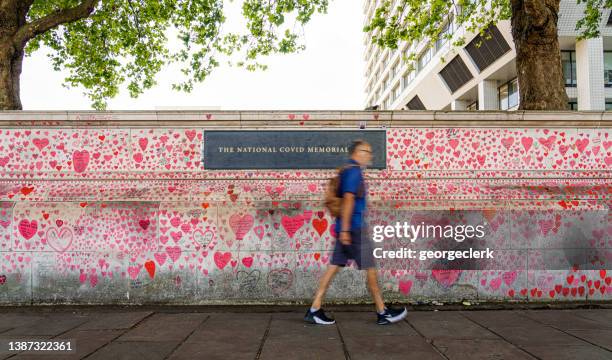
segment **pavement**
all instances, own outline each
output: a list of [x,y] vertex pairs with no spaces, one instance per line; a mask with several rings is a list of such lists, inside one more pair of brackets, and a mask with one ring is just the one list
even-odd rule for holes
[[370,307],[335,306],[328,309],[327,314],[337,319],[336,325],[324,326],[303,323],[304,307],[183,307],[67,307],[57,306],[0,308],[0,340],[5,347],[8,341],[71,341],[73,352],[68,354],[2,352],[0,359],[181,359],[420,359],[612,359],[612,307],[544,309],[517,308],[490,310],[482,309],[438,310],[409,308],[409,315],[405,320],[393,325],[381,326],[375,324],[375,315]]

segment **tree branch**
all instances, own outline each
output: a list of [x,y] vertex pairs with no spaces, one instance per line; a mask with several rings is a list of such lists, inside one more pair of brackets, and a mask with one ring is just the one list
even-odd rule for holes
[[70,8],[62,9],[41,18],[33,21],[24,25],[18,30],[13,39],[15,45],[23,47],[32,38],[62,24],[76,21],[87,17],[92,13],[99,1],[100,0],[85,0],[77,6]]

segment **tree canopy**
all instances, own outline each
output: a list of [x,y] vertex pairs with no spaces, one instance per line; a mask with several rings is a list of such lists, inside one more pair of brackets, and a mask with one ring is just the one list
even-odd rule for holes
[[[183,76],[171,86],[180,91],[191,91],[195,83],[203,81],[222,60],[238,54],[238,60],[229,60],[250,70],[266,67],[257,61],[258,57],[279,53],[291,53],[304,49],[300,41],[300,33],[295,28],[308,22],[315,13],[326,13],[329,0],[243,0],[241,5],[246,27],[243,32],[223,32],[223,25],[226,20],[223,0],[30,0],[25,15],[26,22],[17,33],[25,45],[26,54],[32,54],[44,45],[51,49],[50,57],[55,70],[65,69],[69,74],[65,80],[68,86],[83,86],[95,109],[105,109],[106,101],[118,93],[122,84],[126,84],[130,95],[135,97],[156,84],[155,77],[167,64],[179,64]],[[171,34],[179,38],[176,48],[168,47]]]

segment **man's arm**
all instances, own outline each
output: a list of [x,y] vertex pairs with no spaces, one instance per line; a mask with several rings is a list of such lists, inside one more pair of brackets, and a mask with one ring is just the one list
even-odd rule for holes
[[348,192],[344,192],[341,208],[341,222],[342,226],[340,236],[339,235],[340,240],[343,244],[347,245],[351,243],[350,233],[351,227],[351,220],[353,212],[355,200],[355,194]]

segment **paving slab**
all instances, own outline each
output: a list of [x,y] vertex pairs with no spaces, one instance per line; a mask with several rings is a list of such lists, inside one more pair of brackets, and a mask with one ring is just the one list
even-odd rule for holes
[[520,327],[493,327],[490,329],[507,341],[521,347],[539,345],[564,346],[580,346],[589,345],[584,341],[579,339],[560,330],[544,325],[536,326]]
[[142,320],[154,313],[151,311],[131,312],[133,311],[126,312],[120,311],[122,312],[105,312],[97,314],[85,323],[79,326],[79,330],[98,330],[121,329],[128,329],[132,327]]
[[87,358],[89,360],[158,360],[165,359],[177,345],[175,341],[169,342],[150,342],[128,341],[113,341],[112,343],[102,348]]
[[574,314],[581,317],[597,321],[612,323],[612,309],[599,309],[595,310],[587,309],[582,310],[574,310]]
[[143,321],[133,328],[128,331],[116,340],[121,342],[132,341],[157,342],[164,342],[169,341],[180,342],[187,338],[209,315],[204,313],[156,313]]
[[407,322],[403,321],[390,325],[377,325],[375,321],[377,315],[373,313],[334,313],[335,318],[348,354],[351,360],[360,359],[404,359],[408,358],[429,359],[443,359],[440,353]]
[[74,341],[74,348],[76,352],[64,355],[55,353],[51,355],[46,355],[27,353],[22,353],[10,359],[29,360],[38,360],[46,357],[55,360],[66,360],[81,359],[110,343],[114,339],[118,337],[122,332],[122,330],[77,330],[75,329],[52,339],[52,341],[64,339]]
[[525,350],[543,360],[608,360],[612,359],[612,352],[607,351],[599,348],[587,345],[582,346],[564,345],[532,345],[524,347]]
[[428,339],[439,339],[443,338],[452,339],[472,339],[476,338],[485,339],[499,339],[498,336],[479,325],[471,321],[458,312],[444,311],[439,311],[435,312],[414,312],[409,316],[406,319],[418,332]]
[[590,329],[584,329],[582,330],[568,330],[567,332],[586,341],[604,348],[612,352],[612,330]]
[[506,359],[519,360],[528,360],[538,359],[528,353],[502,339],[498,340],[492,339],[473,339],[469,340],[461,339],[441,339],[433,341],[433,345],[447,358],[451,360],[467,359],[474,360]]
[[489,311],[461,311],[460,313],[467,318],[487,328],[500,326],[511,327],[522,327],[538,325],[538,322],[525,316],[521,316],[519,311],[507,310],[493,310]]
[[268,326],[272,318],[271,314],[250,314],[213,314],[180,345],[169,358],[174,360],[183,359],[246,359],[253,360],[258,353]]
[[303,321],[303,314],[295,313],[289,313],[287,314],[273,314],[268,333],[260,355],[260,359],[327,359],[331,360],[336,359],[346,359],[344,348],[336,325],[329,325],[325,326],[308,324]]
[[[336,313],[332,313],[340,327],[343,336],[358,336],[362,335],[379,336],[409,336],[422,337],[410,324],[405,321],[399,322],[390,326],[384,326],[376,324],[377,317],[374,312],[340,312]],[[410,317],[411,313],[407,315]]]
[[90,315],[86,314],[60,313],[50,313],[40,317],[37,316],[35,321],[27,317],[23,321],[19,320],[15,320],[13,324],[16,327],[2,333],[2,337],[14,335],[27,335],[31,336],[38,335],[42,335],[57,336],[78,326],[88,321]]
[[587,329],[607,329],[612,330],[612,322],[604,318],[589,318],[581,317],[576,311],[562,310],[550,311],[552,310],[533,310],[531,311],[523,311],[517,312],[522,316],[532,319],[544,324],[549,325],[562,330]]

